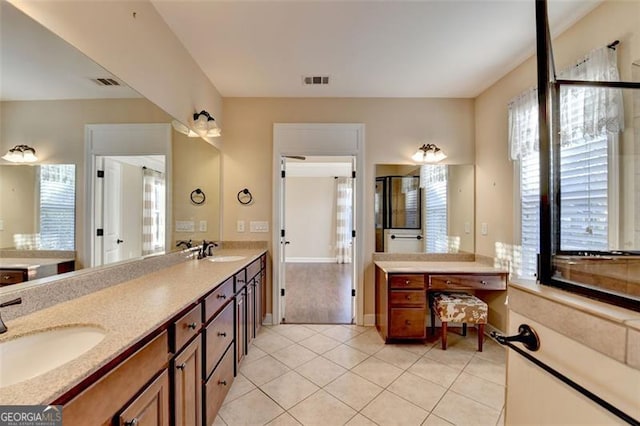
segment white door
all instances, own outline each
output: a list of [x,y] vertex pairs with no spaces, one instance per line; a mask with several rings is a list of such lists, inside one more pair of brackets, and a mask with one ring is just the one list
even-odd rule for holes
[[286,187],[285,183],[286,169],[286,161],[285,157],[280,157],[280,170],[281,174],[280,185],[280,192],[281,196],[280,201],[280,210],[282,214],[279,219],[280,238],[279,241],[279,253],[278,274],[280,278],[280,292],[279,296],[280,312],[280,317],[278,322],[283,321],[284,323],[286,308],[286,301],[285,297],[286,291],[286,248],[289,242],[286,238],[285,215],[284,213],[286,204]]
[[108,158],[104,158],[103,197],[102,209],[103,213],[103,264],[108,264],[123,260],[123,248],[124,238],[122,230],[123,215],[122,208],[122,194],[121,163],[115,160]]

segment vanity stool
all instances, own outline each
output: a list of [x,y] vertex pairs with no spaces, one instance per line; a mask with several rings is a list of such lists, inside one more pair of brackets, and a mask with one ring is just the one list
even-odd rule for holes
[[478,329],[478,351],[482,352],[484,333],[484,326],[487,322],[488,310],[488,305],[477,297],[466,293],[436,292],[430,294],[431,332],[433,335],[435,331],[435,315],[437,314],[442,324],[442,332],[441,341],[443,350],[447,349],[447,326],[448,322],[463,323],[463,336],[466,336],[466,330],[467,324],[476,324]]

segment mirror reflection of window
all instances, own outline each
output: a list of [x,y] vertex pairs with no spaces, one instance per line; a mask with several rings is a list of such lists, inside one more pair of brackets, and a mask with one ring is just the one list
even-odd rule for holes
[[448,175],[446,165],[422,165],[420,172],[420,185],[423,189],[423,209],[424,213],[423,226],[425,236],[424,240],[425,248],[425,252],[434,253],[445,253],[449,252],[447,195]]
[[40,243],[37,249],[54,250],[74,250],[75,246],[75,165],[51,164],[49,165],[41,165],[39,175],[40,196],[39,235]]

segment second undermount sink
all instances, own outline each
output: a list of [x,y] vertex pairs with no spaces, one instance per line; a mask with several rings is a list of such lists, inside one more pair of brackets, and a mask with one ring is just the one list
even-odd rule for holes
[[223,256],[225,255],[221,256],[212,256],[207,258],[209,261],[214,262],[231,262],[238,261],[242,260],[246,258],[246,256],[232,255]]
[[93,326],[72,326],[47,330],[14,338],[0,343],[0,388],[24,381],[48,372],[80,356],[98,344],[106,335],[104,330]]

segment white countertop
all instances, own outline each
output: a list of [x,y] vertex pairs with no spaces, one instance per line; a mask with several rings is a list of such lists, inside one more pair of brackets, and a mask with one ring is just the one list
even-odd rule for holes
[[508,271],[503,268],[497,268],[484,263],[477,262],[441,261],[434,262],[426,261],[374,261],[375,265],[381,269],[386,273],[448,273],[452,274],[459,273],[488,273],[492,274],[499,273],[507,273]]
[[[266,249],[225,249],[216,251],[216,255],[236,255],[247,256],[243,260],[231,262],[211,262],[206,259],[190,260],[90,294],[6,322],[8,332],[0,336],[0,342],[24,335],[57,328],[78,325],[94,326],[105,330],[106,336],[98,345],[79,357],[43,375],[0,389],[0,405],[25,405],[50,403],[174,316],[238,271],[265,253]],[[2,364],[0,368],[11,368]]]

